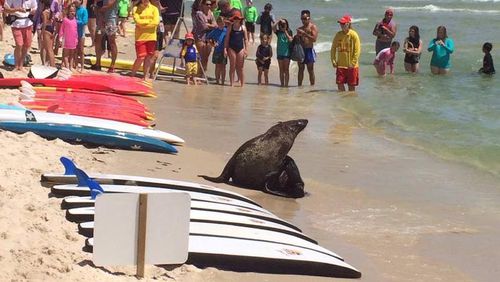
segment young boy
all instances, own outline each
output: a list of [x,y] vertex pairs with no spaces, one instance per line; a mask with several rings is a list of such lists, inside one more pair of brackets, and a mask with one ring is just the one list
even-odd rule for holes
[[264,6],[264,11],[261,13],[256,22],[256,23],[260,25],[260,33],[261,35],[265,34],[270,36],[269,38],[271,42],[272,40],[272,31],[273,33],[272,26],[273,26],[275,22],[275,18],[274,14],[271,13],[272,9],[272,4],[268,3]]
[[185,42],[183,47],[181,51],[181,58],[184,60],[186,68],[186,82],[189,86],[192,82],[193,85],[197,85],[197,81],[195,78],[198,72],[197,58],[198,54],[196,47],[194,44],[194,35],[191,33],[187,33],[185,36]]
[[245,24],[247,29],[247,31],[251,36],[251,43],[254,44],[255,42],[254,36],[255,30],[255,24],[258,18],[258,15],[257,10],[253,5],[253,0],[247,0],[246,3],[247,6],[244,9]]
[[485,55],[484,54],[483,63],[483,67],[478,71],[481,73],[488,74],[490,75],[495,73],[495,70],[493,62],[492,55],[491,57],[492,44],[488,42],[486,42],[485,44],[484,42],[482,49]]
[[380,76],[385,76],[386,74],[386,66],[388,65],[390,69],[390,74],[394,74],[394,65],[395,57],[396,53],[400,46],[400,43],[397,41],[393,41],[390,46],[389,48],[382,49],[377,55],[373,63],[377,72]]
[[224,41],[227,33],[227,29],[223,18],[219,16],[216,21],[218,27],[209,33],[206,37],[207,41],[208,39],[214,47],[214,52],[212,56],[212,63],[215,64],[215,74],[216,84],[224,85],[225,81],[226,71],[227,57],[224,56]]
[[258,85],[262,85],[262,74],[264,74],[265,85],[269,85],[268,74],[272,56],[272,49],[269,43],[269,36],[264,34],[265,35],[261,35],[261,43],[258,47],[256,53],[256,63],[258,70]]

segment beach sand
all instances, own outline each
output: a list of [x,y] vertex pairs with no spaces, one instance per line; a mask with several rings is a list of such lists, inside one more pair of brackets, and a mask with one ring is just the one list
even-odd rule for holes
[[[291,88],[289,92],[274,86],[256,86],[255,65],[248,60],[246,67],[248,85],[242,89],[217,86],[186,87],[183,83],[165,81],[155,82],[158,99],[142,99],[157,115],[157,127],[180,136],[187,141],[177,156],[149,153],[101,149],[89,149],[58,141],[47,141],[32,134],[19,135],[0,131],[1,159],[0,194],[0,281],[40,280],[69,281],[135,281],[135,267],[96,267],[91,263],[92,255],[81,250],[84,245],[84,237],[78,235],[76,225],[65,220],[59,199],[53,197],[39,182],[41,173],[63,171],[58,162],[59,156],[70,156],[81,167],[88,171],[161,177],[212,184],[197,177],[198,174],[218,175],[235,150],[247,140],[263,132],[277,121],[299,117],[308,117],[311,123],[299,136],[290,154],[298,162],[309,196],[297,200],[274,197],[258,191],[237,188],[223,184],[217,186],[246,195],[277,215],[295,224],[325,247],[339,254],[363,273],[362,281],[494,281],[500,272],[498,248],[500,229],[498,222],[498,184],[494,178],[464,166],[436,158],[417,149],[394,142],[358,126],[354,118],[345,113],[318,110],[313,105],[331,103],[330,97],[315,96],[311,87]],[[147,277],[152,280],[199,281],[332,281],[321,277],[243,273],[184,265],[180,267],[147,266]],[[317,147],[325,141],[334,145],[330,148]],[[10,44],[2,41],[0,50],[10,49]],[[1,98],[15,99],[11,92]],[[20,75],[2,70],[5,76]],[[277,81],[275,68],[270,81]],[[134,52],[120,55],[131,58]],[[119,38],[120,45],[127,41]]]

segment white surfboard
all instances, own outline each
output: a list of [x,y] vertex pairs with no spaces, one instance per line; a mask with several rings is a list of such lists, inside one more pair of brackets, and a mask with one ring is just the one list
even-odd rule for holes
[[40,79],[51,78],[55,77],[59,69],[55,67],[46,66],[42,65],[32,65],[30,69],[30,72],[34,79],[35,78]]
[[[266,220],[254,218],[249,216],[239,215],[215,211],[207,211],[191,209],[190,216],[192,222],[222,223],[239,226],[244,226],[261,229],[272,230],[307,240],[315,244],[317,243],[315,240],[294,229],[284,225]],[[82,208],[67,209],[66,213],[66,218],[70,221],[79,223],[94,220],[95,208],[93,207],[86,207]]]
[[[137,134],[155,138],[174,144],[183,144],[184,140],[181,138],[172,134],[161,131],[132,124],[104,119],[71,115],[44,112],[40,111],[30,111],[36,120],[36,121],[46,123],[67,124],[96,127]],[[26,121],[26,111],[22,110],[6,109],[0,109],[0,121]]]
[[[231,205],[225,203],[221,203],[209,202],[192,198],[191,201],[191,209],[211,211],[215,211],[232,214],[248,216],[253,218],[265,220],[281,224],[289,227],[298,231],[300,230],[292,224],[286,221],[267,211],[263,211],[255,210],[237,206]],[[61,205],[63,209],[70,209],[86,207],[94,207],[95,203],[95,200],[88,197],[69,196],[64,198]]]
[[[215,267],[228,270],[267,273],[308,275],[347,278],[360,278],[361,274],[356,268],[339,259],[317,251],[299,247],[276,243],[251,240],[212,236],[194,235],[190,235],[189,242],[189,255],[187,263],[193,264],[200,267]],[[86,239],[86,244],[89,248],[93,248],[93,238]]]
[[[193,235],[205,235],[244,239],[278,243],[306,248],[320,252],[337,258],[343,260],[339,255],[331,251],[311,242],[298,237],[270,230],[239,226],[221,223],[190,222],[189,229],[189,233]],[[84,222],[79,224],[78,227],[80,234],[89,237],[93,237],[94,221],[89,222]]]
[[[191,182],[168,179],[153,178],[138,176],[107,174],[93,173],[89,173],[89,177],[101,184],[111,184],[137,186],[148,186],[162,188],[168,188],[173,190],[198,192],[232,198],[248,202],[257,206],[261,206],[259,204],[248,198],[237,193],[207,185]],[[46,173],[41,175],[41,181],[61,184],[63,183],[72,184],[77,183],[77,179],[75,175],[70,175],[54,173]]]
[[[267,213],[271,213],[270,212],[257,205],[248,202],[233,198],[229,198],[229,197],[190,191],[182,191],[190,194],[191,198],[208,202],[223,203],[241,207],[256,210]],[[173,191],[167,188],[143,186],[113,185],[100,185],[103,190],[107,193],[163,193],[170,192]],[[55,185],[51,188],[51,192],[56,195],[69,196],[90,196],[90,189],[87,187],[81,187],[74,184],[66,184],[64,185]]]

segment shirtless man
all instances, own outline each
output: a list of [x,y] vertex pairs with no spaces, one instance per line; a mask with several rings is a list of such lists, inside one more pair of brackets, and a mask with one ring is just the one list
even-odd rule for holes
[[309,74],[310,85],[315,85],[315,76],[314,72],[315,52],[312,45],[316,42],[318,35],[318,29],[316,25],[311,22],[309,10],[302,10],[301,13],[301,20],[304,25],[297,29],[297,34],[300,38],[301,43],[304,50],[305,57],[304,61],[298,64],[299,68],[298,75],[298,86],[302,86],[302,83],[304,75],[305,66],[306,66]]

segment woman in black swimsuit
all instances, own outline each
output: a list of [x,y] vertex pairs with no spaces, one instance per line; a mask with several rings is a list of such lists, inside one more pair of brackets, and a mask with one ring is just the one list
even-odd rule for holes
[[50,8],[51,4],[51,0],[42,0],[43,9],[42,12],[42,40],[43,40],[42,44],[42,48],[44,48],[45,58],[45,62],[49,64],[50,66],[55,67],[54,48],[54,18],[53,13]]
[[419,65],[419,61],[422,47],[422,41],[420,40],[419,29],[417,26],[411,26],[409,29],[409,36],[405,39],[403,51],[405,55],[404,61],[405,69],[408,72],[414,73],[418,72]]
[[233,16],[229,19],[233,22],[228,28],[227,34],[225,40],[225,47],[224,56],[229,57],[230,65],[229,75],[230,81],[230,86],[233,86],[235,70],[239,80],[242,87],[244,84],[244,75],[243,70],[245,57],[247,56],[247,47],[248,37],[246,27],[242,24],[243,18],[240,11],[235,11]]

